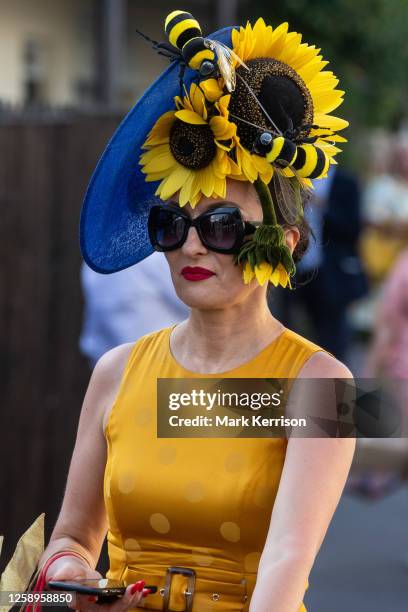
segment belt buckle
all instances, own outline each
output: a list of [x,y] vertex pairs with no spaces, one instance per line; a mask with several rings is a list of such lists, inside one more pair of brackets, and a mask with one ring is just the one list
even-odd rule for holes
[[186,600],[186,606],[183,612],[192,612],[193,597],[195,588],[196,574],[193,569],[179,566],[170,566],[167,570],[164,589],[165,589],[162,612],[171,612],[170,608],[168,607],[170,602],[170,594],[172,575],[175,574],[180,574],[188,576],[188,584],[187,589],[184,593]]

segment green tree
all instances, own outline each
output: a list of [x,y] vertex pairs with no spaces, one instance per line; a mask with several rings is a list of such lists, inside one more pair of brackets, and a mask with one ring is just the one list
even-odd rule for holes
[[345,101],[341,108],[341,116],[352,121],[355,129],[379,125],[395,129],[408,114],[408,0],[283,0],[279,2],[271,0],[256,0],[244,6],[242,17],[252,21],[258,16],[262,16],[274,26],[288,20],[290,29],[302,32],[304,41],[322,48],[324,57],[332,64],[333,70],[340,80],[340,87],[346,91]]

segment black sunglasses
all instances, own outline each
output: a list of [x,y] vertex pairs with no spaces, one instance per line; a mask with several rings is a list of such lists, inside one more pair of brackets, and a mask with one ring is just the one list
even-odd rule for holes
[[156,205],[151,208],[148,221],[148,230],[151,243],[156,251],[170,251],[180,248],[186,240],[190,227],[195,227],[202,243],[208,249],[221,253],[236,253],[242,245],[246,235],[253,234],[260,223],[251,223],[244,221],[239,208],[227,206],[217,207],[206,211],[194,219],[178,207],[169,204],[165,205]]

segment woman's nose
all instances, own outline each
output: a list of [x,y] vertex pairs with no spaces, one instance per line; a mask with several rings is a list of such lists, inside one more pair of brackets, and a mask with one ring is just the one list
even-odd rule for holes
[[208,252],[206,248],[201,241],[197,231],[195,227],[190,227],[188,231],[187,237],[182,247],[182,250],[185,254],[190,256],[198,254],[205,254]]

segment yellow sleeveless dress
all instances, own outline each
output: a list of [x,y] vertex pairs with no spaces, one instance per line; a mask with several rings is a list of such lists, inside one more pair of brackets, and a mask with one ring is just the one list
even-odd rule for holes
[[[171,573],[170,589],[164,590],[167,567],[174,566],[193,569],[196,575],[191,612],[219,611],[224,612],[247,612],[255,584],[259,560],[264,546],[285,457],[287,440],[282,438],[222,438],[176,439],[156,437],[156,378],[200,377],[207,378],[220,376],[232,378],[283,377],[294,378],[312,354],[323,349],[288,329],[251,360],[240,366],[222,374],[201,374],[187,370],[177,363],[170,351],[170,336],[173,326],[145,336],[135,343],[128,361],[117,397],[112,408],[105,431],[108,451],[104,482],[104,495],[109,525],[107,546],[111,565],[106,577],[132,583],[143,578],[147,584],[158,585],[158,591],[144,599],[137,609],[162,610],[165,597],[169,591],[168,609],[175,612],[187,609],[185,591],[188,587],[188,577],[180,573]],[[298,612],[307,612],[303,603]]]

